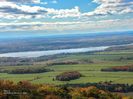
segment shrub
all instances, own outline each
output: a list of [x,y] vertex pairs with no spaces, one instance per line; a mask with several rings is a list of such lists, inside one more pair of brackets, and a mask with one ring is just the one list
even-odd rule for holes
[[52,71],[52,70],[44,68],[25,68],[21,69],[15,69],[7,72],[10,74],[25,74],[36,73],[40,73]]
[[109,68],[101,69],[101,71],[114,72],[120,71],[124,71],[133,72],[133,66],[131,65],[129,66],[117,66]]
[[68,81],[80,78],[81,76],[81,74],[77,71],[68,71],[70,72],[65,72],[60,74],[56,76],[56,80],[63,81]]

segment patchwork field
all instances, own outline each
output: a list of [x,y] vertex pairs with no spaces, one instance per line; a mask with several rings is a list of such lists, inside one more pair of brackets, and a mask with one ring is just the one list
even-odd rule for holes
[[[133,84],[133,72],[105,72],[101,71],[101,69],[116,66],[121,66],[133,64],[133,55],[132,51],[120,51],[118,52],[97,52],[93,54],[85,53],[78,54],[74,54],[66,55],[66,57],[62,58],[58,58],[51,61],[66,61],[71,60],[82,61],[80,60],[92,61],[92,63],[73,64],[57,65],[46,66],[44,65],[45,61],[44,62],[36,63],[35,65],[27,66],[1,66],[0,69],[13,70],[11,69],[20,68],[31,68],[46,67],[46,68],[54,70],[54,71],[47,72],[45,73],[27,74],[14,74],[0,73],[0,79],[3,79],[12,80],[16,82],[23,80],[27,80],[32,82],[33,83],[46,83],[59,85],[60,84],[68,84],[66,83],[72,84],[76,84],[92,82],[108,81],[112,81],[113,83],[132,84]],[[65,71],[73,71],[78,71],[84,76],[79,79],[68,81],[58,81],[53,78],[57,77],[55,76]]]

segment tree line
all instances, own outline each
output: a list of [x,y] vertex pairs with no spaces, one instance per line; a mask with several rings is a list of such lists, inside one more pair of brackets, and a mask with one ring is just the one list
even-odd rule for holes
[[114,67],[101,69],[101,71],[110,72],[115,72],[122,71],[133,72],[133,65],[128,65],[130,66],[116,66]]
[[2,72],[10,74],[26,74],[37,73],[41,73],[53,71],[54,70],[43,68],[45,67],[41,67],[39,68],[18,68],[10,70],[3,70],[5,69],[2,70],[1,68],[0,72]]

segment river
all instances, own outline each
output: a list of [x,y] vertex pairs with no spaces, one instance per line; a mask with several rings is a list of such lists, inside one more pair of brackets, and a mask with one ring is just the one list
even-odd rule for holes
[[79,53],[86,52],[99,51],[103,51],[108,48],[111,47],[118,46],[122,46],[133,45],[133,43],[129,44],[117,45],[106,46],[92,47],[83,48],[79,48],[65,49],[54,50],[40,51],[32,51],[20,52],[16,52],[4,53],[0,54],[0,57],[16,57],[27,58],[36,57],[45,56],[58,54],[69,53]]
[[93,47],[83,48],[79,48],[65,49],[54,50],[40,51],[32,51],[20,52],[16,52],[4,53],[0,54],[0,57],[19,57],[24,58],[37,57],[42,56],[53,55],[57,54],[70,53],[78,53],[85,52],[98,51],[102,51],[110,47],[108,46],[101,46],[99,47]]

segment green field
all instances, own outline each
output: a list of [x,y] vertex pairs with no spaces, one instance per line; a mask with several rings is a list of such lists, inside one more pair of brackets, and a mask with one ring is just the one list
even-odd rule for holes
[[[44,73],[32,74],[14,74],[0,73],[0,79],[3,79],[12,80],[16,82],[23,80],[27,80],[32,82],[33,83],[40,83],[59,84],[65,84],[67,83],[72,84],[87,83],[92,82],[109,81],[113,81],[113,83],[133,84],[133,72],[102,72],[100,71],[101,69],[110,67],[115,66],[121,66],[133,64],[133,52],[131,51],[123,51],[119,52],[98,52],[93,55],[89,55],[89,53],[84,54],[78,54],[66,55],[66,57],[53,60],[54,61],[59,61],[72,60],[76,60],[78,61],[86,59],[87,60],[91,60],[94,62],[92,63],[81,64],[69,65],[58,65],[46,66],[42,64],[46,62],[41,62],[40,65],[24,66],[1,66],[0,69],[2,68],[6,69],[25,68],[34,68],[44,66],[47,68],[54,70],[54,71]],[[73,70],[78,71],[84,76],[80,78],[80,79],[68,81],[58,81],[52,79],[55,78],[55,76],[65,71],[71,71]],[[122,56],[123,58],[124,59],[120,60]],[[39,79],[36,79],[37,78]]]

